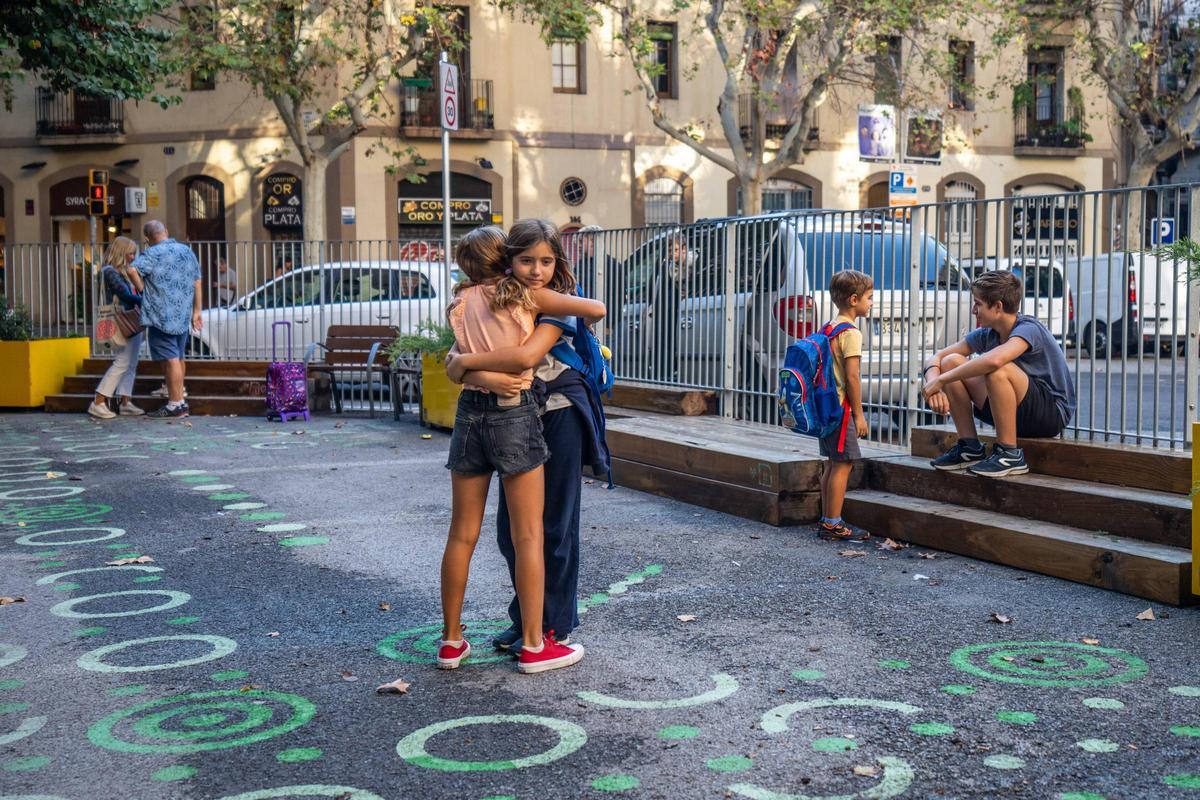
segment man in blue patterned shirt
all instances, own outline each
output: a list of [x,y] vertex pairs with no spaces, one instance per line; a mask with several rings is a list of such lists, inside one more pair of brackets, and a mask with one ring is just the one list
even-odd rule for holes
[[144,283],[142,321],[147,331],[151,358],[162,363],[168,391],[168,403],[148,416],[156,418],[188,417],[189,409],[184,398],[185,354],[191,329],[200,330],[201,274],[199,264],[191,249],[171,238],[163,222],[152,220],[144,224],[143,231],[148,247],[133,261],[132,268],[140,274]]

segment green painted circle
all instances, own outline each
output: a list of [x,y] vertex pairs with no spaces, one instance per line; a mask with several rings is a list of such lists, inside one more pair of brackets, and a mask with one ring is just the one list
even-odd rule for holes
[[1061,793],[1057,796],[1057,800],[1106,800],[1105,796],[1096,793],[1086,792],[1071,792]]
[[0,765],[0,770],[8,772],[17,772],[34,771],[49,765],[52,761],[51,757],[41,756],[31,756],[12,759]]
[[1090,697],[1082,700],[1083,705],[1089,708],[1099,710],[1118,710],[1122,709],[1126,706],[1122,701],[1112,698]]
[[910,730],[914,733],[924,736],[930,736],[947,735],[954,732],[954,727],[945,723],[931,722],[915,723],[910,726]]
[[[132,673],[164,670],[186,667],[218,659],[230,654],[237,649],[237,642],[225,637],[210,635],[177,635],[175,636],[160,636],[129,640],[106,645],[83,654],[77,660],[77,664],[80,668],[94,672],[111,673]],[[206,643],[213,648],[206,654],[181,660],[156,664],[128,666],[118,666],[104,663],[103,658],[112,653],[141,645],[171,641],[192,641]]]
[[810,745],[812,749],[817,752],[847,752],[858,748],[857,743],[850,739],[841,737],[824,737],[813,740]]
[[727,755],[725,756],[711,758],[706,761],[706,766],[711,770],[718,772],[741,772],[750,769],[753,765],[752,759],[739,755]]
[[[59,486],[49,486],[45,487],[33,487],[0,491],[0,500],[23,502],[62,498],[78,495],[86,491],[85,487]],[[31,493],[37,493],[36,496],[25,496]]]
[[130,543],[117,543],[113,544],[105,545],[106,549],[117,550],[128,549],[134,547],[134,545]]
[[[260,742],[289,732],[306,724],[316,712],[315,706],[305,698],[292,694],[259,690],[219,690],[183,694],[151,701],[113,713],[93,725],[88,732],[89,739],[95,745],[119,752],[136,753],[191,753],[224,749]],[[185,718],[209,709],[239,713],[243,718],[241,722],[207,731],[180,731],[163,729],[162,724],[176,717]],[[116,729],[128,721],[129,734],[139,734],[144,741],[132,741],[118,737]],[[291,712],[289,717],[272,726],[266,725],[277,715],[272,703]]]
[[268,503],[258,502],[238,502],[224,505],[222,510],[243,511],[253,510],[267,507]]
[[274,800],[278,798],[290,798],[299,796],[310,797],[336,798],[340,800],[384,800],[377,795],[368,791],[340,785],[328,785],[313,784],[288,786],[252,791],[220,798],[219,800]]
[[147,575],[134,578],[132,582],[139,583],[148,583],[157,582],[161,580],[163,576],[155,575]]
[[18,645],[0,642],[0,667],[4,667],[18,662],[27,656],[28,652],[25,648]]
[[4,703],[0,704],[0,714],[16,713],[26,711],[30,708],[30,704],[25,702],[14,702],[12,703]]
[[258,527],[256,530],[260,532],[273,533],[293,532],[307,529],[309,526],[303,523],[275,523]]
[[1076,746],[1085,751],[1091,753],[1109,753],[1119,751],[1119,745],[1115,742],[1105,739],[1085,739],[1076,743]]
[[[92,543],[121,537],[125,535],[125,529],[110,527],[99,527],[89,526],[82,527],[61,528],[27,534],[14,540],[16,544],[28,546],[63,546]],[[60,540],[54,541],[40,541],[41,537],[58,533],[87,532],[92,531],[103,531],[103,535],[82,539],[67,541]]]
[[1164,776],[1163,781],[1168,785],[1177,788],[1196,789],[1200,789],[1200,774],[1177,774],[1173,775]]
[[1200,687],[1194,686],[1175,686],[1169,688],[1168,691],[1173,694],[1186,697],[1200,697]]
[[1038,718],[1035,713],[1019,711],[1002,710],[995,713],[996,719],[1002,722],[1019,725],[1027,725],[1034,724]]
[[107,627],[101,626],[92,626],[94,627],[81,628],[73,632],[73,635],[80,637],[88,637],[102,634],[108,631]]
[[300,547],[320,545],[326,544],[330,541],[329,537],[321,536],[297,536],[295,537],[287,537],[278,541],[281,546],[288,547]]
[[183,477],[198,476],[206,474],[208,470],[194,469],[182,469],[178,470],[172,470],[167,474],[174,477]]
[[1173,726],[1168,730],[1175,735],[1185,737],[1200,737],[1200,726],[1191,726],[1182,725],[1178,726]]
[[48,561],[37,564],[37,568],[41,568],[45,569],[65,566],[67,562],[63,561]]
[[882,660],[877,663],[879,667],[884,669],[901,670],[908,669],[912,666],[909,661],[897,659],[891,659],[887,660]]
[[[175,608],[185,604],[191,600],[191,595],[184,592],[168,590],[125,590],[121,591],[84,596],[65,601],[54,606],[49,611],[56,616],[71,619],[117,618],[154,613]],[[113,597],[131,596],[134,595],[155,595],[168,597],[166,601],[155,606],[130,611],[93,613],[77,612],[73,610],[75,606],[101,599]]]
[[180,616],[167,621],[167,624],[174,625],[182,625],[191,624],[200,621],[202,617],[196,616]]
[[623,792],[638,788],[640,785],[640,781],[637,777],[630,775],[615,774],[598,777],[591,782],[591,787],[599,791],[610,792]]
[[[1070,642],[1034,642],[1008,641],[972,645],[955,650],[949,657],[951,665],[964,672],[986,679],[1005,683],[1049,687],[1072,687],[1097,686],[1136,680],[1148,673],[1148,667],[1144,661],[1122,650]],[[972,660],[983,655],[988,667],[979,666]]]
[[700,728],[694,726],[682,725],[673,725],[664,727],[658,730],[657,734],[659,738],[666,739],[688,739],[695,738],[700,732]]
[[242,492],[228,492],[226,493],[218,493],[207,496],[207,499],[217,501],[240,500],[252,496],[248,493]]
[[0,681],[0,691],[20,688],[24,686],[24,681],[20,679],[9,679],[7,680]]
[[183,719],[181,724],[191,727],[210,727],[218,725],[228,719],[228,714],[221,712],[216,712],[207,714],[196,714]]
[[1024,760],[1015,756],[1000,754],[987,756],[982,763],[991,768],[1003,770],[1010,770],[1019,769],[1025,766]]
[[[573,723],[555,718],[519,714],[474,716],[448,720],[430,725],[417,730],[400,740],[396,747],[397,754],[411,765],[453,772],[478,771],[501,771],[548,764],[565,757],[581,748],[587,742],[587,735],[584,729]],[[544,753],[508,760],[484,761],[465,761],[440,758],[427,753],[425,747],[429,739],[443,732],[464,727],[494,724],[530,724],[548,728],[559,735],[559,743]]]
[[212,483],[220,480],[219,477],[211,475],[193,475],[181,477],[181,482],[188,484],[197,484]]
[[819,670],[811,669],[798,669],[791,672],[791,677],[798,680],[807,681],[819,680],[826,677],[826,673]]
[[274,520],[283,518],[287,515],[283,512],[274,512],[270,511],[264,512],[259,511],[240,515],[240,519],[250,521],[257,521]]
[[276,753],[275,759],[282,763],[302,763],[319,759],[324,752],[319,748],[293,748]]
[[230,670],[215,673],[210,675],[210,679],[217,682],[226,682],[239,680],[249,677],[249,672],[238,670]]
[[163,768],[158,770],[151,775],[152,779],[159,781],[166,782],[187,780],[195,776],[198,770],[194,767],[182,765],[176,765]]
[[950,684],[941,687],[940,691],[947,694],[959,696],[967,696],[975,693],[974,687],[968,685],[958,684]]
[[[430,663],[436,661],[438,645],[442,630],[441,623],[409,629],[392,634],[377,643],[376,652],[392,660],[408,663]],[[468,639],[486,639],[507,629],[512,623],[506,620],[477,621],[465,623]],[[462,663],[466,665],[502,662],[511,658],[506,654],[476,655],[474,648],[471,656]]]

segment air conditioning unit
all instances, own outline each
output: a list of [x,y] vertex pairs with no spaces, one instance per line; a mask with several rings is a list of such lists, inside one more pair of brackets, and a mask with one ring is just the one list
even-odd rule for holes
[[125,210],[127,214],[143,214],[147,212],[147,190],[143,187],[125,187]]

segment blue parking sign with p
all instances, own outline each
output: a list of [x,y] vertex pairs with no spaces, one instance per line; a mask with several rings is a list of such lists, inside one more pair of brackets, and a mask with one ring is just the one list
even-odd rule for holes
[[1151,221],[1151,227],[1153,239],[1153,243],[1161,245],[1170,244],[1175,241],[1175,218],[1153,218]]
[[890,188],[892,191],[904,188],[905,177],[905,173],[900,171],[890,171]]

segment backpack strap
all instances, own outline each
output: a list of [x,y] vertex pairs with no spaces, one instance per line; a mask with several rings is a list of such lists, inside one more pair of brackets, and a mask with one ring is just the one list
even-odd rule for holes
[[[847,397],[843,402],[843,418],[839,437],[838,450],[839,453],[844,452],[845,444],[851,413],[850,405]],[[852,322],[842,322],[835,326],[831,322],[826,325],[824,331],[825,335],[831,340],[839,336],[855,326]]]

